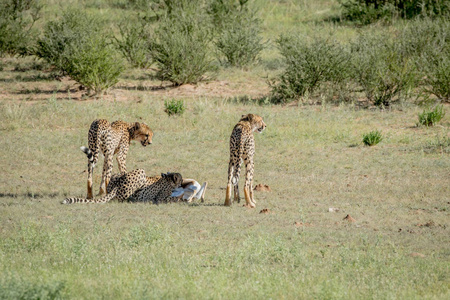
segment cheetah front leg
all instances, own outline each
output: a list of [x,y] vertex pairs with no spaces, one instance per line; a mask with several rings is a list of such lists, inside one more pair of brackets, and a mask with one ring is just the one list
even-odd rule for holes
[[227,206],[231,206],[231,191],[232,183],[231,183],[233,171],[233,165],[231,160],[230,159],[228,173],[228,178],[226,192],[226,197],[224,205]]
[[126,163],[127,151],[129,150],[125,147],[121,147],[118,152],[117,155],[117,161],[120,173],[125,173],[127,172]]

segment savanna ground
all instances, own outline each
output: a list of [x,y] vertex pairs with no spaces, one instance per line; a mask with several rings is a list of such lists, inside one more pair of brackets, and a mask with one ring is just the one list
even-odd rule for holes
[[[387,110],[362,108],[356,103],[336,105],[323,98],[311,100],[322,104],[259,105],[254,101],[238,101],[243,98],[258,99],[268,94],[267,77],[281,69],[274,46],[263,52],[261,63],[244,70],[231,68],[221,69],[214,80],[175,88],[151,79],[147,71],[129,70],[107,95],[95,99],[84,97],[77,84],[66,77],[56,81],[41,62],[26,58],[5,58],[0,77],[1,158],[0,199],[0,298],[145,299],[149,298],[284,299],[449,299],[450,271],[449,215],[450,203],[449,114],[435,127],[417,126],[417,115],[424,109],[412,103],[399,103]],[[137,142],[131,146],[127,160],[127,169],[144,168],[149,175],[172,171],[208,184],[205,203],[157,205],[112,202],[105,205],[60,205],[65,196],[85,196],[87,159],[78,147],[86,144],[89,125],[96,118],[147,122],[155,133],[152,145],[144,148]],[[262,115],[268,128],[256,137],[255,184],[269,184],[271,192],[255,192],[257,209],[247,209],[236,203],[231,207],[223,207],[227,175],[229,134],[241,115],[247,113]],[[297,26],[307,33],[317,27],[324,31],[334,31],[343,38],[353,35],[356,29],[317,22],[336,8],[335,1],[285,1],[268,6],[261,2],[266,38],[273,38],[282,31]],[[182,116],[170,117],[163,111],[166,99],[183,99],[187,110]],[[362,134],[379,129],[383,136],[382,143],[372,147],[362,146]],[[95,168],[95,188],[100,183],[101,163]],[[114,10],[102,13],[116,15]],[[354,220],[344,219],[349,214]]]

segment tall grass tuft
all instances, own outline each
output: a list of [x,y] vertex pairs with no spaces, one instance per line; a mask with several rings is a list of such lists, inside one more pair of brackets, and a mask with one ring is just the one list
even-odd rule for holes
[[177,100],[173,99],[169,101],[166,100],[164,103],[165,109],[164,111],[170,116],[173,115],[181,115],[183,114],[185,110],[185,106],[183,101],[181,100]]
[[377,131],[372,131],[363,135],[363,141],[364,145],[368,146],[372,146],[376,145],[383,140],[382,135],[380,131],[376,130]]
[[421,113],[418,114],[419,122],[420,125],[427,126],[433,126],[439,122],[445,115],[445,112],[443,108],[443,105],[439,105],[432,109],[426,109]]

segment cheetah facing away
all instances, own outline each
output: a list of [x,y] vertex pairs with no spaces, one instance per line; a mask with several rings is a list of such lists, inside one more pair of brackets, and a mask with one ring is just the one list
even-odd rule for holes
[[88,135],[88,148],[83,146],[81,149],[88,157],[88,169],[87,192],[87,198],[92,200],[93,196],[92,188],[93,182],[92,178],[93,174],[93,169],[98,161],[100,150],[104,156],[104,163],[102,177],[99,194],[100,196],[104,194],[109,183],[111,177],[113,166],[113,156],[117,153],[117,160],[120,173],[126,173],[126,158],[129,148],[131,140],[139,140],[144,147],[152,143],[153,132],[146,124],[137,122],[129,123],[120,120],[110,123],[107,120],[99,119],[92,122]]
[[116,174],[111,177],[111,181],[107,187],[107,195],[101,198],[96,199],[76,198],[66,198],[61,204],[84,203],[105,203],[115,199],[121,202],[129,200],[144,202],[152,201],[154,203],[170,202],[170,196],[173,190],[174,189],[181,185],[182,177],[180,173],[173,173],[161,174],[161,176],[150,177],[146,176],[145,171],[141,169],[137,169],[127,173]]
[[230,138],[230,158],[228,172],[228,179],[225,202],[224,206],[230,206],[232,202],[231,199],[231,187],[234,186],[234,201],[240,202],[238,184],[242,162],[244,162],[246,169],[244,190],[244,194],[246,202],[246,206],[253,208],[255,207],[255,201],[253,197],[253,183],[254,165],[253,158],[255,151],[255,145],[253,133],[255,131],[260,133],[267,127],[260,115],[248,114],[242,116],[239,122],[235,125]]

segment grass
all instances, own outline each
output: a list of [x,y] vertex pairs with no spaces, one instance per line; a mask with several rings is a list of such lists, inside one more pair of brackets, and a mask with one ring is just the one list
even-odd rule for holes
[[[164,113],[164,100],[145,99],[140,103],[90,101],[86,102],[63,101],[29,104],[2,103],[2,140],[0,150],[4,155],[0,168],[15,171],[0,178],[0,236],[0,281],[6,292],[17,289],[57,292],[62,298],[298,298],[447,298],[449,291],[448,248],[448,182],[445,177],[449,166],[448,155],[436,153],[425,154],[417,148],[434,139],[431,134],[448,135],[448,119],[443,120],[444,128],[420,128],[413,126],[419,107],[386,113],[356,109],[349,106],[292,107],[243,105],[216,99],[186,99],[187,112],[175,119]],[[173,170],[209,184],[205,203],[161,205],[121,204],[63,206],[58,203],[66,196],[85,195],[85,158],[77,147],[86,143],[89,123],[96,117],[146,121],[155,132],[154,143],[145,149],[136,143],[131,147],[127,161],[129,169],[144,168],[150,175]],[[269,184],[271,193],[256,192],[257,209],[246,209],[237,204],[229,208],[223,208],[228,154],[228,136],[239,115],[251,111],[263,116],[268,126],[265,132],[256,136],[256,164],[255,183]],[[376,148],[350,147],[360,140],[360,133],[377,125],[385,136],[385,141]],[[95,169],[95,185],[99,184],[100,169]],[[348,213],[355,219],[355,224],[343,219]],[[329,207],[339,207],[337,214],[328,212]],[[269,209],[268,215],[258,213],[264,208]],[[426,257],[411,257],[416,251]]]
[[[288,106],[257,105],[269,92],[266,79],[283,69],[273,48],[264,50],[261,63],[248,69],[227,68],[219,70],[216,80],[194,86],[171,87],[154,79],[148,71],[127,70],[109,94],[97,99],[85,98],[74,82],[64,78],[55,80],[47,66],[28,58],[3,58],[0,74],[0,167],[3,171],[0,177],[0,299],[55,299],[146,299],[150,298],[225,299],[446,299],[450,296],[449,235],[450,186],[448,182],[450,117],[445,115],[436,127],[415,126],[422,108],[409,103],[396,103],[386,110],[360,108],[356,103],[336,105],[328,98],[319,105],[292,104]],[[62,206],[58,203],[68,196],[84,196],[86,192],[86,157],[78,148],[86,144],[89,125],[96,118],[145,122],[154,130],[153,145],[144,148],[138,143],[132,143],[127,160],[128,169],[144,168],[150,176],[173,170],[200,182],[208,181],[205,203],[159,205],[119,203]],[[271,192],[255,192],[257,209],[247,209],[238,204],[223,208],[229,155],[229,136],[241,114],[254,113],[262,115],[268,128],[261,134],[256,134],[255,182],[270,185]],[[319,18],[336,10],[335,1],[260,1],[267,39],[294,27],[307,34],[315,30],[335,31],[339,40],[345,40],[358,30],[349,26],[339,28]],[[363,147],[360,134],[374,128],[383,132],[383,142],[375,147]],[[164,113],[166,99],[182,100],[186,111],[175,119]],[[94,186],[98,190],[102,163],[101,159],[94,172]],[[105,6],[98,13],[117,17],[116,10]],[[349,214],[356,222],[343,219]],[[44,8],[51,13],[55,5]],[[329,213],[330,207],[340,209]]]

